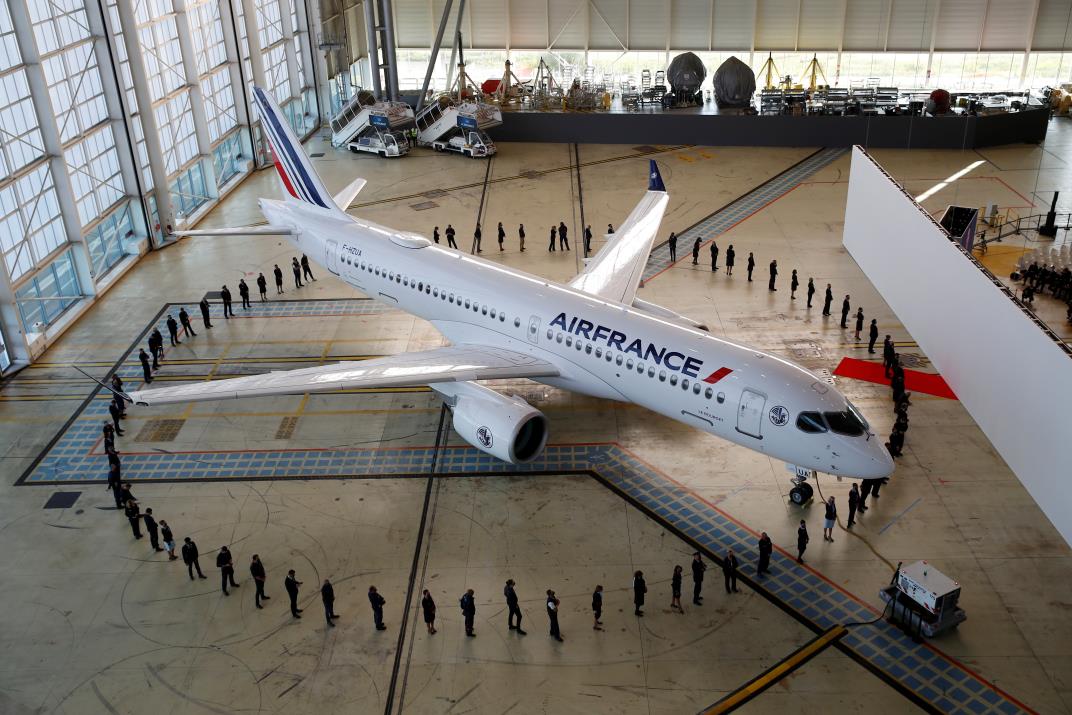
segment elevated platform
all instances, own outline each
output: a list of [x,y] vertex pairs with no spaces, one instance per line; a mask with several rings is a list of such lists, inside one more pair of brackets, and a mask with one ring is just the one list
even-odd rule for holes
[[1049,110],[1033,110],[987,116],[916,117],[908,116],[754,116],[727,113],[713,114],[699,108],[653,112],[617,113],[589,113],[514,111],[506,113],[503,124],[488,131],[494,141],[649,144],[656,138],[673,138],[674,143],[726,146],[799,146],[891,148],[968,149],[1005,144],[1042,142],[1047,134]]

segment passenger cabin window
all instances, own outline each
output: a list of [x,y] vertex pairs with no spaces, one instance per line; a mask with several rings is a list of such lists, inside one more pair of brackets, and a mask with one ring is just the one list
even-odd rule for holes
[[716,401],[720,404],[724,404],[726,397],[724,392],[719,392],[716,397]]
[[700,394],[702,386],[699,382],[695,382],[693,385],[693,393],[697,395]]
[[836,433],[848,436],[859,436],[865,434],[865,427],[855,413],[849,410],[838,412],[827,412],[823,413],[827,423],[832,431]]
[[670,379],[670,385],[675,386],[678,384],[678,376],[675,372],[675,374],[671,374]]
[[796,423],[797,428],[806,433],[822,433],[828,431],[823,421],[821,413],[815,412],[801,412],[798,417]]

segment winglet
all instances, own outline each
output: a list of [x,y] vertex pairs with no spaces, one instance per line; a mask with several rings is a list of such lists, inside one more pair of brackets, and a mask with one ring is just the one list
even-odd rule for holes
[[665,192],[666,190],[657,165],[656,160],[650,160],[649,182],[648,191],[654,191]]

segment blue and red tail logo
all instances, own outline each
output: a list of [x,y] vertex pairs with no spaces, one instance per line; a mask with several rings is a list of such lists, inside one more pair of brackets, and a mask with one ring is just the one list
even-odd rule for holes
[[282,115],[274,99],[260,87],[254,87],[253,98],[261,118],[261,125],[269,144],[275,165],[285,188],[290,195],[302,201],[327,209],[334,209],[335,205],[313,168],[299,141]]

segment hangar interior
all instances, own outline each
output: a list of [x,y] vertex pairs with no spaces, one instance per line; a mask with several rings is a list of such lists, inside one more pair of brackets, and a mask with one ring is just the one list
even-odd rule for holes
[[[643,193],[650,160],[658,161],[670,198],[639,296],[708,325],[714,334],[793,360],[827,379],[858,405],[880,437],[894,422],[887,386],[832,374],[844,356],[869,361],[866,342],[804,302],[808,277],[877,320],[912,370],[933,374],[931,361],[842,245],[850,154],[842,149],[681,145],[657,135],[643,145],[506,143],[484,161],[420,149],[397,161],[332,147],[325,125],[344,97],[371,82],[362,4],[276,0],[52,0],[0,5],[3,229],[0,529],[5,540],[0,712],[321,712],[817,712],[1072,712],[1072,552],[959,400],[914,392],[911,431],[893,477],[851,530],[844,527],[848,481],[821,475],[813,483],[843,509],[831,543],[821,540],[822,504],[792,505],[786,465],[632,405],[588,398],[526,380],[494,383],[547,415],[551,438],[539,461],[519,468],[490,458],[458,437],[440,397],[425,387],[359,390],[130,410],[117,444],[138,502],[200,545],[205,582],[132,536],[106,487],[108,465],[100,435],[110,395],[71,367],[139,384],[138,350],[150,330],[185,306],[198,333],[167,349],[155,384],[203,381],[432,348],[444,342],[431,324],[371,299],[313,264],[316,280],[296,289],[288,269],[296,250],[278,236],[175,238],[168,229],[248,226],[263,223],[256,199],[284,197],[246,88],[270,88],[330,191],[368,179],[349,212],[384,226],[421,233],[456,226],[461,250],[472,251],[472,226],[484,223],[483,258],[564,283],[584,268],[579,236],[591,224],[597,251]],[[1023,88],[1072,80],[1072,2],[955,0],[843,2],[516,3],[471,2],[463,19],[468,56],[501,74],[501,57],[582,56],[581,67],[621,54],[613,72],[631,73],[683,50],[742,55],[829,53],[849,81],[857,54],[872,56],[861,77],[939,76],[958,63],[963,89]],[[1019,216],[1044,214],[1057,190],[1059,211],[1070,212],[1070,120],[1053,118],[1044,143],[972,150],[872,150],[872,157],[934,216],[950,205],[990,207]],[[919,644],[885,621],[879,595],[898,565],[920,559],[956,579],[968,620],[955,631]],[[392,7],[402,90],[421,77],[441,4],[398,1]],[[276,263],[285,270],[284,290],[224,321],[216,303],[220,286],[268,275]],[[708,564],[704,604],[670,610],[670,576],[699,550]],[[995,243],[978,260],[1004,278],[1038,241],[1024,234]],[[1059,301],[1040,295],[1031,308],[1063,340],[1072,333]],[[241,587],[221,595],[213,560],[222,544],[231,547]],[[528,636],[507,629],[502,586],[515,579]],[[255,609],[248,563],[256,552],[268,568],[266,607]],[[741,559],[740,593],[726,594],[718,561],[731,546]],[[456,600],[468,587],[476,591],[476,638],[465,637]],[[776,545],[770,576],[755,576],[755,540],[765,530]],[[706,240],[737,250],[736,273],[711,270]],[[545,590],[561,598],[562,643],[546,637]],[[338,627],[325,625],[317,586],[327,577],[336,585]],[[291,619],[282,584],[288,568],[298,572],[303,620]],[[1023,405],[1007,401],[1026,420],[1061,419],[1062,405]],[[385,596],[387,631],[375,630],[366,595],[371,584]],[[426,633],[419,604],[425,588],[439,603],[438,634]],[[570,227],[572,251],[547,251],[548,230],[560,220]],[[648,577],[647,613],[629,614],[636,570]],[[604,585],[603,631],[593,629],[590,593]],[[804,564],[795,563],[799,520],[812,532]],[[196,303],[212,299],[212,329],[202,330]],[[778,292],[766,290],[766,265],[778,260]],[[749,251],[757,258],[757,278],[749,283],[743,268]],[[671,230],[681,236],[675,263],[664,244]],[[706,241],[697,266],[688,250],[698,235]],[[993,371],[1031,370],[1029,354],[1021,365],[994,364]],[[791,299],[787,280],[795,268],[803,286]],[[501,253],[493,235],[500,220],[508,233]]]

